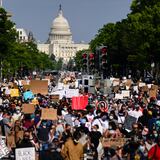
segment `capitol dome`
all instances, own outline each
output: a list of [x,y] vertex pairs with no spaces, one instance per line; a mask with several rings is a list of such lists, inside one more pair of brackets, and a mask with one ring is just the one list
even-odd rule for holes
[[60,7],[58,15],[53,21],[51,28],[51,30],[49,36],[50,41],[61,41],[59,40],[64,41],[68,40],[71,41],[72,39],[72,33],[71,33],[69,24],[67,20],[63,15],[63,12],[61,8],[61,4]]

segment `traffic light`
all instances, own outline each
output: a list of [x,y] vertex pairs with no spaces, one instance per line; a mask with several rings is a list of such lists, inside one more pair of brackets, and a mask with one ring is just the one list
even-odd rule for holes
[[94,53],[90,53],[89,56],[89,67],[92,72],[95,67],[95,57]]
[[86,69],[87,71],[88,61],[88,54],[87,53],[83,53],[82,56],[82,65],[85,71]]
[[104,46],[100,48],[100,57],[101,69],[105,70],[107,67],[107,46]]

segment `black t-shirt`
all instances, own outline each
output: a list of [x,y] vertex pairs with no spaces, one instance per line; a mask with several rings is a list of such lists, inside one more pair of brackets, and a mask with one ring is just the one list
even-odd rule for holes
[[91,131],[89,135],[91,139],[91,143],[93,143],[95,148],[97,148],[99,144],[99,140],[101,137],[101,133],[98,131]]
[[38,134],[37,135],[39,140],[44,141],[45,142],[49,140],[49,128],[44,128],[42,127],[38,129]]

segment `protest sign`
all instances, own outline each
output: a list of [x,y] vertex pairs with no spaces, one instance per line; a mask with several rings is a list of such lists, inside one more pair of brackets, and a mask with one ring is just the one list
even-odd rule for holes
[[115,99],[118,99],[116,100],[121,99],[119,100],[123,99],[123,95],[121,94],[115,94]]
[[23,104],[22,107],[22,112],[25,114],[33,114],[35,112],[35,108],[34,104]]
[[10,89],[10,93],[11,97],[19,97],[19,90],[17,89]]
[[29,100],[34,98],[34,96],[32,92],[31,91],[27,91],[23,93],[24,100],[28,100],[29,98]]
[[132,130],[132,124],[136,122],[137,120],[138,119],[132,116],[128,115],[127,116],[125,119],[124,126],[125,129]]
[[30,84],[31,88],[31,90],[34,94],[38,94],[39,93],[43,95],[49,94],[48,93],[48,81],[44,80],[43,81],[41,80],[31,80]]
[[146,84],[142,82],[139,82],[138,86],[141,87],[146,86]]
[[128,97],[130,97],[130,91],[128,90],[122,90],[122,92],[123,98]]
[[84,110],[88,104],[88,96],[79,96],[77,97],[72,97],[72,109],[75,110]]
[[61,96],[57,95],[51,95],[50,97],[53,102],[58,102],[59,101],[59,97]]
[[120,80],[113,80],[113,88],[115,86],[119,86],[120,84]]
[[129,138],[103,138],[102,143],[103,147],[115,147],[115,148],[124,146],[124,145],[128,139]]
[[16,154],[16,160],[36,160],[35,148],[33,147],[30,147],[26,148],[17,148],[15,152],[16,152],[15,156]]
[[137,93],[138,93],[138,86],[133,86],[133,90]]
[[4,157],[8,154],[9,154],[9,150],[6,145],[4,139],[3,141],[1,137],[0,142],[0,159]]
[[75,97],[78,96],[79,96],[79,89],[66,89],[65,93],[66,91],[66,98],[71,98],[75,96]]
[[55,91],[50,94],[51,96],[54,95],[59,95],[59,99],[62,99],[65,95],[65,90],[59,90]]
[[49,108],[42,108],[42,114],[41,112],[42,119],[47,120],[57,120],[57,109]]

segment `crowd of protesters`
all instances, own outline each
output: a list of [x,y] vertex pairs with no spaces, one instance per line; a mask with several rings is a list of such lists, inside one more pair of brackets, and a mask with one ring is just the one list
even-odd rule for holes
[[[131,86],[130,91],[130,97],[123,99],[114,99],[111,94],[115,94],[113,90],[109,95],[104,96],[103,94],[88,94],[89,102],[85,110],[72,110],[71,105],[71,100],[64,97],[57,102],[53,102],[50,95],[41,95],[40,93],[33,96],[39,101],[35,106],[35,112],[32,114],[24,114],[22,111],[22,103],[31,103],[33,99],[24,99],[23,94],[25,91],[22,85],[17,84],[21,94],[17,97],[11,97],[9,90],[12,86],[4,87],[3,85],[8,83],[7,81],[1,85],[0,94],[0,121],[1,135],[6,137],[6,144],[10,151],[9,159],[15,159],[15,148],[23,148],[34,147],[36,152],[37,159],[44,160],[79,160],[83,159],[106,160],[145,160],[149,159],[154,160],[160,160],[160,107],[159,103],[160,93],[157,88],[157,92],[156,97],[149,97],[148,93],[143,91],[142,91],[140,87],[136,93]],[[46,120],[41,117],[41,108],[52,108],[57,109],[57,120]],[[136,118],[130,129],[124,127],[125,122],[127,115]],[[113,145],[106,139],[116,139],[114,140],[122,139],[126,141],[121,145]],[[103,101],[105,105],[96,105],[99,101]]]

